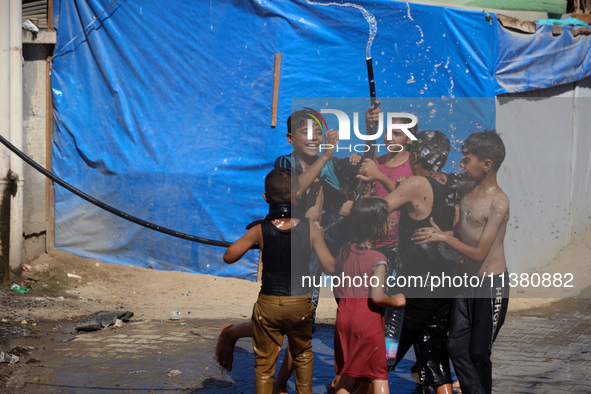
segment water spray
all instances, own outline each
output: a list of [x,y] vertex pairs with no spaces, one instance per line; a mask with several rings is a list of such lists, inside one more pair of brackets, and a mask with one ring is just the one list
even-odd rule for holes
[[[359,10],[369,24],[369,35],[366,47],[366,62],[371,102],[371,106],[375,106],[376,96],[375,83],[373,69],[373,61],[371,53],[371,48],[375,37],[377,33],[377,22],[375,17],[360,5],[351,3],[335,3],[337,2],[320,3],[309,0],[305,0],[308,4],[324,6],[329,6],[352,7]],[[364,152],[363,159],[368,158],[375,160],[375,156],[376,152],[375,145],[370,145],[368,150]],[[355,197],[354,201],[358,201],[362,195],[367,185],[367,182],[360,182],[359,189]],[[378,126],[377,122],[373,122],[371,126],[367,131],[367,134],[374,134]],[[325,231],[327,231],[342,221],[343,217],[341,217],[325,228]]]

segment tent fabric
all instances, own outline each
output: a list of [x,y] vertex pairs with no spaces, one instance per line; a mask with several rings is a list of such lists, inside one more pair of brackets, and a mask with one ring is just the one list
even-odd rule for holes
[[[125,0],[53,0],[57,38],[52,67],[52,86],[54,109],[53,173],[86,193],[122,211],[165,227],[207,238],[232,241],[243,234],[245,225],[265,215],[267,206],[262,199],[263,179],[277,157],[291,152],[285,137],[285,121],[291,112],[292,97],[368,97],[368,87],[365,57],[369,26],[358,8],[302,1],[278,2],[269,0],[198,2],[183,0],[172,2]],[[357,2],[376,17],[378,30],[371,49],[377,96],[406,98],[488,98],[520,87],[511,75],[519,75],[524,89],[534,88],[543,77],[511,68],[507,61],[522,52],[547,53],[535,40],[514,39],[497,24],[494,14],[482,12],[383,0]],[[57,186],[55,205],[56,246],[72,253],[109,262],[254,279],[259,253],[250,251],[240,263],[224,266],[221,248],[181,240],[137,226],[103,211]],[[277,128],[270,127],[275,53],[282,53]],[[475,111],[458,111],[480,127],[494,127],[494,105],[485,102]],[[557,73],[548,66],[542,76],[555,81]],[[582,61],[577,75],[588,74],[588,65]],[[459,142],[473,129],[456,131]]]
[[561,34],[556,36],[552,35],[553,25],[537,24],[536,34],[526,34],[497,26],[497,54],[495,74],[498,85],[494,94],[515,93],[547,88],[574,82],[581,80],[591,75],[591,35],[575,35],[574,33],[578,27],[568,26],[561,27]]

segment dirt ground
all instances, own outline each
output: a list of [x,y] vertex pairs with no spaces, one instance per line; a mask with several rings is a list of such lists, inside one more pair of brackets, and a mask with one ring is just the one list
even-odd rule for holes
[[[18,379],[19,369],[30,363],[48,364],[47,357],[59,357],[64,366],[73,353],[48,354],[41,351],[50,349],[49,343],[74,340],[74,326],[87,315],[101,310],[118,311],[133,311],[130,328],[118,336],[141,335],[133,329],[149,331],[156,337],[170,338],[157,333],[159,328],[183,325],[184,335],[195,336],[203,342],[207,353],[207,365],[215,364],[211,352],[219,325],[225,321],[238,322],[249,319],[261,284],[244,280],[170,271],[163,271],[112,264],[80,257],[58,250],[42,256],[30,264],[30,270],[0,286],[0,350],[21,356],[21,361],[10,367],[5,363],[0,364],[0,387],[9,387],[20,393]],[[591,230],[577,236],[546,268],[545,272],[575,272],[575,291],[588,287],[590,271]],[[548,304],[556,300],[535,295],[527,299],[529,289],[512,289],[513,295],[521,296],[510,301],[510,311],[516,312]],[[331,297],[321,299],[317,313],[317,321],[322,324],[333,324],[336,314],[336,304]],[[8,289],[13,282],[30,288],[29,294],[20,294]],[[180,321],[170,320],[170,313],[179,312]],[[578,295],[562,293],[557,297],[572,297]],[[88,339],[75,337],[82,346]],[[179,339],[175,343],[182,347],[184,343]]]

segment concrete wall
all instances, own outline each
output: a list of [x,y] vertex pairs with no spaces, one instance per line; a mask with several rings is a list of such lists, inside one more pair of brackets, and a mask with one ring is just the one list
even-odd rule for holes
[[573,140],[573,173],[571,211],[572,229],[573,233],[580,233],[591,226],[591,143],[591,77],[589,77],[578,83],[575,92],[577,97],[575,103],[574,123],[577,131]]
[[497,129],[506,144],[507,156],[499,172],[499,184],[511,200],[511,216],[505,242],[509,269],[514,272],[530,272],[548,263],[570,242],[572,235],[591,227],[591,192],[589,148],[591,144],[591,136],[587,127],[591,122],[591,96],[589,87],[591,78],[580,82],[538,91],[497,97]]
[[[53,45],[44,43],[34,43],[30,38],[23,43],[23,56],[24,60],[23,75],[23,152],[41,165],[46,167],[46,118],[47,114],[46,93],[46,69],[47,59],[53,51]],[[26,163],[24,167],[23,222],[23,264],[30,262],[45,252],[46,244],[47,217],[46,212],[46,178]]]

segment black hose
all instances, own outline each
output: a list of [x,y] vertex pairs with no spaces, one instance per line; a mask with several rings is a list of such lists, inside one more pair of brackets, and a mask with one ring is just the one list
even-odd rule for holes
[[[371,101],[371,106],[375,106],[376,96],[375,85],[373,69],[372,59],[371,57],[366,59],[366,63],[368,74],[368,78]],[[358,190],[354,198],[354,202],[358,201],[364,193],[368,182],[364,181],[360,181],[358,184]],[[324,230],[328,231],[341,223],[344,219],[344,217],[340,216],[333,222],[328,225]],[[368,151],[364,153],[363,159],[368,158],[375,160],[375,147],[371,147]],[[372,133],[374,133],[377,128],[377,124],[374,122],[372,125]],[[368,129],[368,134],[370,131]]]
[[[144,227],[169,235],[179,238],[208,245],[223,247],[227,247],[232,244],[226,241],[214,240],[188,234],[177,231],[151,223],[128,214],[106,204],[88,195],[59,178],[41,166],[36,162],[14,146],[0,134],[0,142],[24,161],[42,174],[61,186],[74,194],[95,205],[107,211],[124,219]],[[257,244],[250,249],[259,249]]]
[[[371,106],[375,106],[376,96],[373,68],[371,57],[366,59],[366,63],[368,74],[368,78],[369,86],[371,101]],[[361,197],[363,195],[368,182],[364,181],[361,181],[354,201],[357,202]],[[364,154],[363,159],[368,158],[375,160],[375,146],[370,146],[370,149]],[[367,133],[371,132],[374,134],[378,126],[376,122],[372,122],[371,130],[368,130]]]

